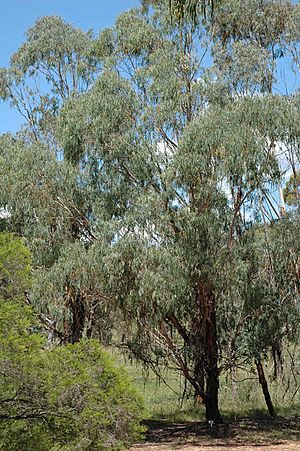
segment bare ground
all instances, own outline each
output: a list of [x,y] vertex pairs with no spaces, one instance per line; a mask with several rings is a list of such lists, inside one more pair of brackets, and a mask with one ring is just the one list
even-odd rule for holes
[[193,422],[171,423],[163,420],[157,421],[148,421],[146,425],[148,429],[143,443],[137,444],[131,448],[131,451],[162,451],[173,450],[194,451],[198,450],[211,451],[300,451],[300,417],[294,417],[289,419],[279,418],[273,419],[262,417],[264,418],[244,418],[237,421],[232,420],[218,428],[208,428],[204,422]]

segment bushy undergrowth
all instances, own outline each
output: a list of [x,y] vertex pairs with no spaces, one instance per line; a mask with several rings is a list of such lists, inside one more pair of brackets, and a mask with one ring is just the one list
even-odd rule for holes
[[143,410],[141,400],[132,386],[125,370],[116,367],[111,357],[102,349],[97,341],[86,340],[73,345],[62,346],[50,351],[44,350],[42,346],[43,338],[34,331],[34,318],[31,310],[17,304],[2,300],[0,306],[0,449],[10,451],[33,451],[102,450],[106,449],[119,450],[139,437],[141,432],[140,422]]

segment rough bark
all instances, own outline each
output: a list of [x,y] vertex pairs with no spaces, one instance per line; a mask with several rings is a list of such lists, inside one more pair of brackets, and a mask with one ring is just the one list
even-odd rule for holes
[[206,409],[206,417],[207,421],[212,420],[218,423],[222,421],[218,405],[219,376],[218,365],[218,354],[216,330],[215,306],[213,301],[208,309],[209,315],[207,319],[206,334],[206,358],[207,364],[206,387],[205,401]]
[[201,358],[201,356],[196,355],[194,369],[194,378],[197,382],[197,384],[200,388],[199,390],[195,389],[194,398],[195,396],[195,403],[198,404],[205,403],[205,396],[202,395],[205,393],[205,377],[203,365],[203,358]]
[[267,381],[265,377],[263,366],[261,362],[260,358],[257,358],[255,364],[256,362],[256,367],[259,379],[259,382],[262,388],[262,389],[267,407],[269,412],[272,417],[276,417],[276,413],[273,405],[268,387],[268,385]]
[[[212,287],[206,281],[200,281],[195,287],[195,301],[193,318],[188,329],[180,322],[173,312],[169,312],[163,320],[159,322],[159,329],[160,337],[164,337],[166,344],[187,381],[191,384],[195,391],[195,399],[204,402],[206,409],[206,418],[208,422],[222,423],[222,418],[219,411],[218,401],[219,381],[218,354],[218,346],[216,324],[216,310],[215,299]],[[173,326],[183,339],[186,347],[187,345],[193,358],[193,369],[192,372],[184,360],[180,351],[173,340],[169,330]]]
[[[202,380],[204,371],[205,387],[205,395],[204,399],[206,410],[206,420],[218,423],[222,423],[222,418],[219,411],[218,401],[219,381],[218,358],[218,349],[216,323],[216,312],[215,299],[212,288],[207,283],[203,281],[197,285],[196,294],[196,312],[195,319],[197,324],[193,323],[196,328],[195,332],[196,342],[198,349],[196,349],[196,356],[201,360],[197,364],[201,374],[195,376]],[[202,373],[201,368],[204,370]]]
[[85,307],[83,299],[81,294],[77,294],[71,298],[71,303],[72,319],[71,328],[70,343],[76,343],[82,338],[82,334],[84,329],[86,312],[85,311]]
[[65,305],[66,309],[71,313],[69,318],[64,317],[64,330],[66,341],[73,344],[79,341],[82,337],[83,332],[85,324],[86,317],[86,313],[85,302],[83,297],[81,293],[76,290],[71,286],[65,286]]

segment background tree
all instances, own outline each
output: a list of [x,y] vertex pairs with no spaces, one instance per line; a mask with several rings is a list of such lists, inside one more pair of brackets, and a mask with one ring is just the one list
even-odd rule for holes
[[295,171],[293,175],[290,176],[284,190],[284,196],[288,205],[294,207],[299,207],[299,203],[300,191],[299,187],[300,185],[300,177],[299,172]]
[[55,134],[55,118],[63,101],[70,96],[86,90],[92,83],[99,68],[97,62],[93,57],[93,39],[92,32],[84,32],[65,22],[61,17],[49,16],[38,19],[32,28],[27,31],[26,40],[11,58],[10,67],[0,69],[0,96],[18,110],[21,115],[25,120],[26,129],[31,139],[44,141],[57,152],[59,151]]

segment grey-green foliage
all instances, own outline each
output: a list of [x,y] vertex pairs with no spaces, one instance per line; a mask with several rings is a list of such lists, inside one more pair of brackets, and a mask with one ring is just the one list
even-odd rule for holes
[[[239,244],[239,236],[245,232],[256,214],[261,195],[266,202],[265,192],[280,179],[280,172],[272,144],[276,141],[288,146],[297,141],[297,99],[284,99],[277,96],[246,98],[229,102],[229,97],[220,109],[220,98],[216,106],[208,108],[205,102],[207,92],[214,85],[202,83],[198,78],[201,74],[199,49],[195,43],[203,33],[203,29],[185,24],[177,28],[169,22],[160,3],[148,17],[135,10],[120,17],[114,29],[106,31],[100,36],[97,48],[101,57],[107,56],[105,65],[119,72],[116,79],[120,82],[120,74],[125,76],[124,84],[131,82],[137,107],[123,139],[128,136],[127,152],[124,156],[123,141],[109,141],[115,134],[105,127],[107,110],[113,119],[117,110],[115,103],[122,106],[122,96],[107,101],[103,112],[103,96],[95,88],[79,100],[75,99],[65,104],[62,117],[61,139],[65,148],[73,144],[73,136],[80,136],[80,146],[76,143],[77,152],[85,142],[85,155],[93,155],[101,166],[100,179],[111,183],[111,194],[119,185],[120,175],[123,184],[134,188],[134,196],[123,190],[127,204],[123,221],[113,219],[118,239],[112,250],[112,262],[109,271],[112,289],[118,300],[130,310],[144,328],[138,327],[138,333],[148,332],[150,315],[155,322],[164,319],[169,311],[175,311],[189,329],[194,312],[193,308],[194,288],[197,279],[210,281],[219,302],[220,323],[227,326],[219,332],[227,337],[234,336],[245,294],[243,287],[247,273],[247,253],[242,251],[243,243]],[[252,25],[245,21],[243,32],[249,42],[250,53],[238,56],[226,68],[229,77],[246,87],[244,93],[252,93],[263,90],[269,64],[266,53],[271,45],[282,45],[282,31],[267,29],[266,45],[259,49],[256,35],[252,37],[247,31]],[[256,19],[259,39],[263,39],[263,17]],[[227,51],[218,28],[215,37],[223,52]],[[149,36],[147,43],[141,27],[143,20]],[[247,52],[237,39],[236,49]],[[112,148],[113,159],[107,159],[107,150]],[[234,86],[226,91],[234,97],[236,90]],[[251,56],[252,46],[258,56],[258,60]],[[133,129],[139,138],[138,143],[131,134]],[[248,56],[250,65],[245,71],[245,60]],[[112,168],[119,176],[111,179]],[[232,30],[229,38],[234,41],[235,34]],[[293,7],[287,5],[286,12],[293,11]],[[255,310],[254,302],[246,306]],[[226,320],[226,313],[235,315]],[[233,250],[227,248],[235,242]],[[225,83],[223,74],[220,83]],[[146,349],[150,350],[148,339]]]
[[37,306],[38,310],[53,320],[60,330],[66,325],[61,321],[72,321],[72,310],[69,305],[72,301],[72,296],[80,296],[84,303],[85,315],[85,320],[82,332],[83,337],[97,337],[105,344],[109,343],[114,326],[119,320],[114,303],[114,299],[109,296],[107,288],[108,279],[107,269],[103,267],[103,260],[108,251],[106,241],[99,241],[89,248],[82,242],[66,243],[61,247],[59,257],[51,267],[45,271],[43,267],[36,270],[32,290],[32,303]]
[[297,324],[299,316],[299,291],[297,270],[299,250],[298,245],[298,225],[299,219],[292,215],[286,217],[276,224],[267,225],[254,227],[246,233],[242,242],[241,256],[244,263],[243,294],[243,314],[245,318],[238,341],[237,351],[251,358],[267,354],[268,350],[277,343],[281,343],[285,340],[297,342],[299,338]]
[[[78,234],[83,215],[80,210],[82,204],[80,191],[77,184],[78,171],[63,161],[57,161],[53,153],[41,143],[26,145],[14,139],[3,139],[1,144],[1,197],[3,204],[9,206],[10,216],[7,220],[8,227],[26,237],[30,242],[36,265],[50,266],[60,253],[60,248],[65,241],[74,241]],[[83,227],[81,232],[84,236],[85,231]]]
[[93,80],[96,63],[92,56],[92,32],[85,33],[72,25],[67,23],[61,18],[57,16],[47,16],[37,20],[33,27],[26,32],[26,40],[11,58],[11,65],[25,74],[27,73],[31,76],[38,74],[43,74],[46,78],[52,88],[53,92],[57,94],[62,98],[69,96],[71,92],[75,92],[85,90]]
[[[253,1],[237,2],[233,0],[229,0],[221,3],[215,18],[214,27],[215,43],[213,50],[217,71],[221,81],[230,85],[236,95],[249,95],[260,90],[263,91],[272,92],[275,82],[281,75],[277,69],[277,60],[293,53],[298,39],[295,33],[295,23],[299,14],[299,7],[289,1],[279,2],[266,2]],[[286,65],[290,64],[287,59]]]
[[[100,34],[96,47],[99,51],[101,56],[107,56],[105,64],[109,64],[111,68],[118,69],[124,77],[132,79],[133,86],[140,94],[144,102],[145,113],[150,116],[151,120],[160,124],[164,122],[171,130],[180,119],[182,127],[186,122],[185,116],[190,117],[192,113],[192,109],[196,107],[195,101],[201,88],[196,82],[199,71],[199,60],[203,49],[197,49],[195,43],[201,36],[203,30],[189,25],[173,26],[165,2],[158,2],[153,11],[153,15],[142,10],[132,10],[121,15],[117,20],[114,28]],[[102,50],[105,44],[108,48],[108,41],[110,51],[105,54]],[[184,113],[181,115],[175,114],[179,112]]]
[[[75,163],[87,157],[87,163],[94,159],[99,160],[97,153],[101,153],[101,157],[105,156],[108,160],[112,161],[118,156],[125,159],[129,157],[130,147],[134,138],[131,125],[134,123],[138,108],[135,101],[135,95],[130,85],[125,80],[113,73],[106,72],[99,77],[91,90],[78,98],[71,98],[64,106],[59,118],[61,134],[61,141],[66,159]],[[89,110],[90,116],[86,115],[86,110]],[[95,164],[95,172],[98,168]]]
[[204,15],[204,18],[208,16],[211,20],[214,16],[214,9],[222,2],[218,0],[169,0],[169,4],[171,12],[175,17],[175,19],[184,20],[192,19],[195,23],[199,18],[199,16]]
[[[83,322],[94,324],[92,318],[99,318],[101,325],[94,326],[102,337],[108,337],[110,332],[111,316],[108,298],[104,296],[103,270],[89,258],[88,248],[96,237],[94,218],[97,210],[97,220],[99,224],[98,254],[104,241],[113,235],[105,226],[106,220],[101,203],[97,206],[92,186],[87,186],[78,169],[65,160],[57,160],[51,150],[41,143],[27,144],[5,136],[1,144],[1,197],[3,204],[9,207],[9,216],[6,221],[6,227],[24,236],[30,246],[36,271],[35,284],[33,285],[32,302],[38,306],[40,312],[49,316],[57,324],[57,328],[62,331],[64,327],[64,319],[72,322],[76,307],[72,301],[73,297],[81,299],[84,306],[82,310]],[[107,318],[107,325],[103,328],[103,318]],[[66,331],[66,341],[71,333]]]
[[55,16],[47,16],[37,20],[33,27],[26,32],[26,40],[13,55],[8,68],[0,68],[0,96],[18,110],[24,119],[29,131],[35,139],[44,139],[53,149],[58,150],[55,135],[55,118],[63,100],[73,94],[86,90],[92,83],[98,68],[97,62],[93,56],[93,37],[91,32],[86,33],[65,22],[62,18]]

